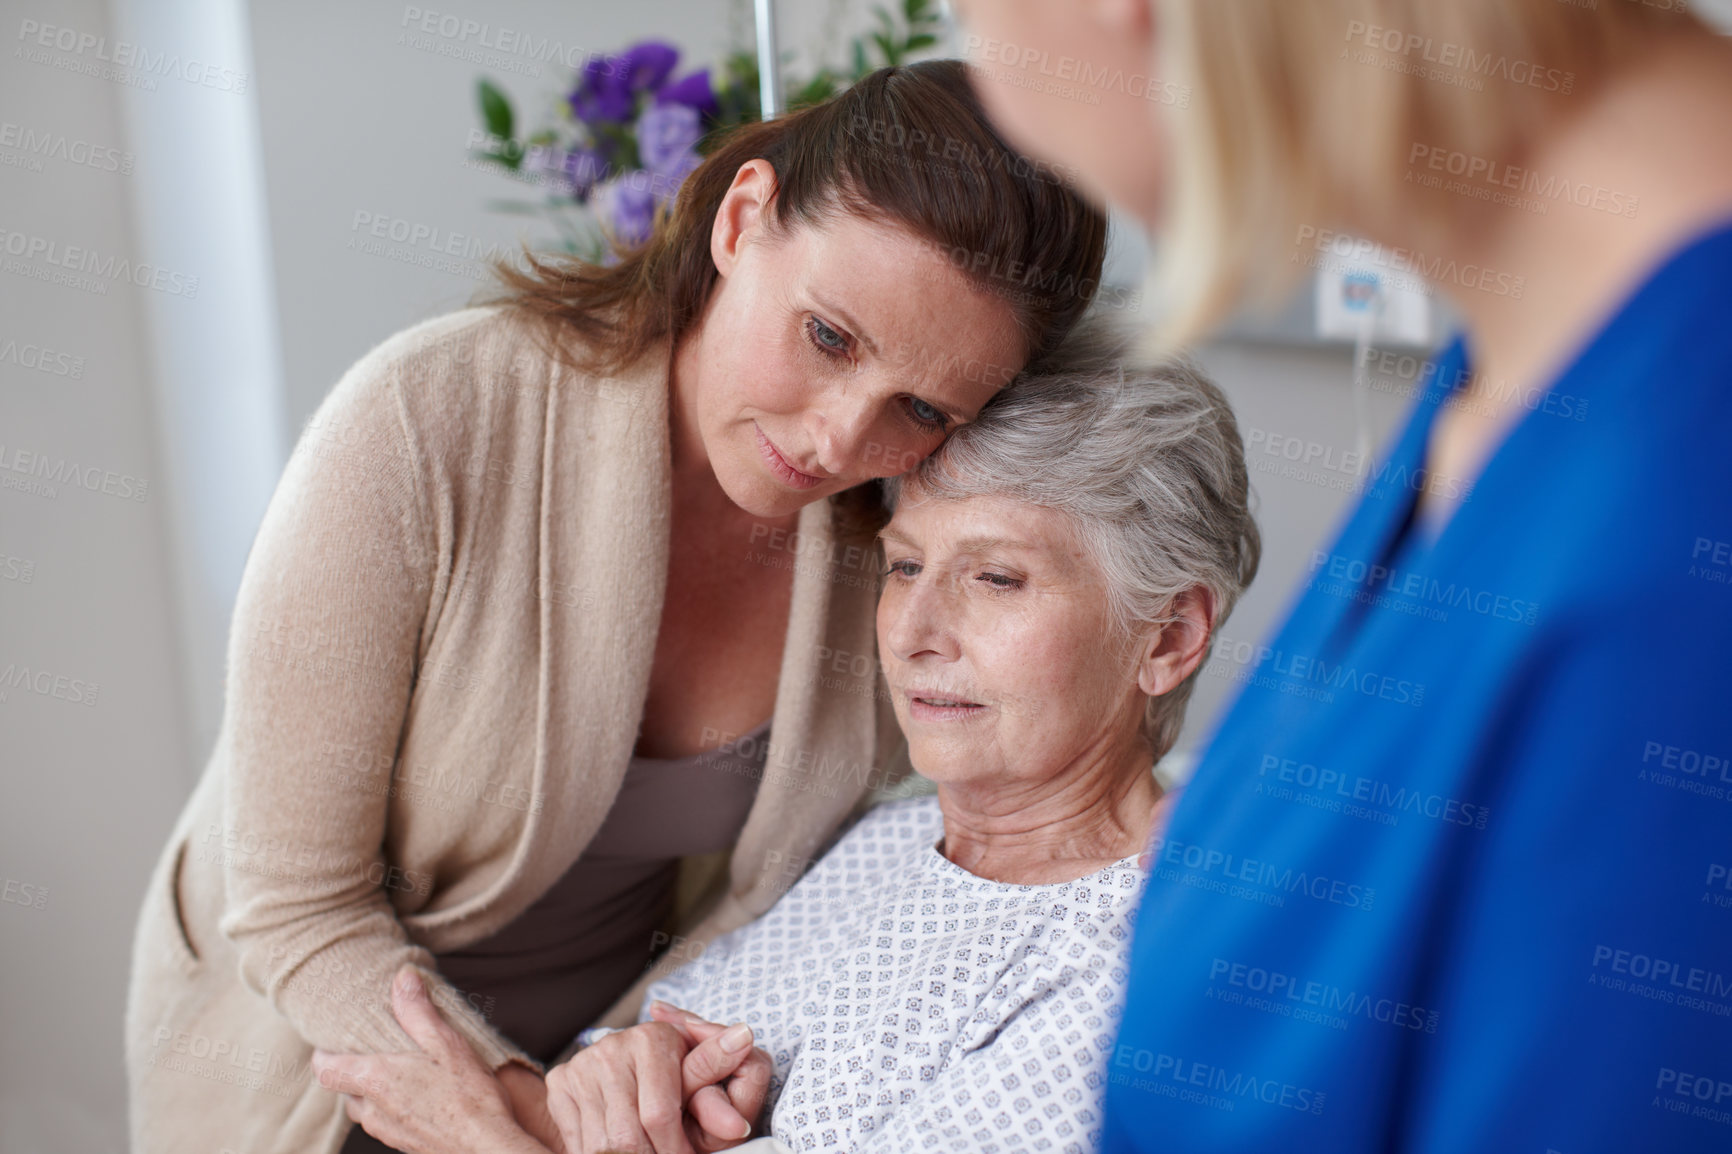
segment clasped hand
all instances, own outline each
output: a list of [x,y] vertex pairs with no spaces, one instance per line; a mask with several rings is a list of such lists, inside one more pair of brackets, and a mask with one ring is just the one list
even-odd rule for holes
[[311,1066],[322,1087],[343,1094],[348,1115],[377,1139],[409,1154],[601,1154],[707,1154],[744,1142],[763,1107],[771,1071],[769,1056],[753,1046],[750,1027],[713,1023],[661,1002],[652,1004],[652,1020],[606,1036],[542,1077],[516,1062],[490,1073],[463,1037],[440,1016],[415,969],[405,965],[392,985],[393,1013],[420,1050],[411,1053],[343,1054],[316,1051]]

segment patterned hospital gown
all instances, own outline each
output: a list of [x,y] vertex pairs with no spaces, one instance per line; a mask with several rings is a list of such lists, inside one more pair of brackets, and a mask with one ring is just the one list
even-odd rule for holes
[[773,1060],[771,1133],[797,1152],[971,1150],[986,1154],[1032,1151],[1083,1154],[1097,1148],[1107,1066],[1124,1000],[1129,942],[1145,876],[1132,857],[1073,882],[1015,886],[979,878],[948,861],[936,849],[944,827],[936,798],[922,797],[871,809],[762,919],[717,939],[701,958],[650,987],[648,994],[717,1022],[748,1022]]

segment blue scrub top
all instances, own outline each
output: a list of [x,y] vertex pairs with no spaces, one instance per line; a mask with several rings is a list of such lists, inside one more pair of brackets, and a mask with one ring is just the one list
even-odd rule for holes
[[1473,377],[1460,339],[1438,357],[1408,427],[1334,543],[1312,554],[1309,577],[1285,626],[1267,646],[1222,656],[1246,678],[1158,845],[1133,954],[1132,992],[1110,1062],[1103,1148],[1113,1152],[1732,1151],[1732,226],[1699,237],[1654,272],[1551,386],[1521,395],[1527,408],[1435,540],[1408,525],[1419,489],[1460,483],[1425,470],[1427,432],[1443,403],[1480,404],[1502,385]]

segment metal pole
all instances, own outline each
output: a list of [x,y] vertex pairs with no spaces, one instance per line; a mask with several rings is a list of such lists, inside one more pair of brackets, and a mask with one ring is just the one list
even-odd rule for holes
[[758,62],[760,75],[760,100],[763,119],[768,120],[784,111],[775,22],[774,0],[755,0]]

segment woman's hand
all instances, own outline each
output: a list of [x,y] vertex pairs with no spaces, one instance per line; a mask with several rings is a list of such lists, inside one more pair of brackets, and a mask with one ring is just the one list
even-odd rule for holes
[[[724,1149],[745,1140],[761,1107],[769,1076],[768,1057],[751,1046],[752,1030],[743,1024],[728,1028],[669,1008],[671,1020],[653,1020],[604,1037],[547,1074],[548,1106],[563,1135],[568,1154],[595,1154],[603,1150],[636,1154],[691,1154]],[[726,1093],[717,1084],[724,1081],[741,1083]]]
[[505,1090],[511,1103],[513,1114],[518,1125],[555,1154],[566,1154],[562,1136],[547,1106],[548,1095],[546,1083],[542,1076],[531,1068],[514,1062],[499,1068],[494,1074]]
[[345,1095],[348,1116],[381,1142],[412,1154],[546,1154],[547,1149],[516,1123],[512,1098],[502,1083],[480,1062],[466,1040],[446,1023],[432,1004],[417,972],[405,965],[392,985],[393,1012],[421,1051],[412,1053],[354,1055],[315,1051],[311,1066],[322,1087]]
[[734,1117],[748,1123],[743,1135],[748,1137],[756,1119],[761,1115],[773,1068],[769,1055],[761,1048],[752,1048],[732,1073],[714,1081],[705,1065],[707,1051],[701,1045],[728,1032],[729,1028],[663,1002],[651,1002],[651,1018],[675,1026],[695,1049],[687,1058],[683,1071],[687,1088],[694,1087],[686,1111],[695,1118],[710,1120],[691,1141],[700,1154],[736,1146],[743,1138],[716,1137],[732,1132]]

